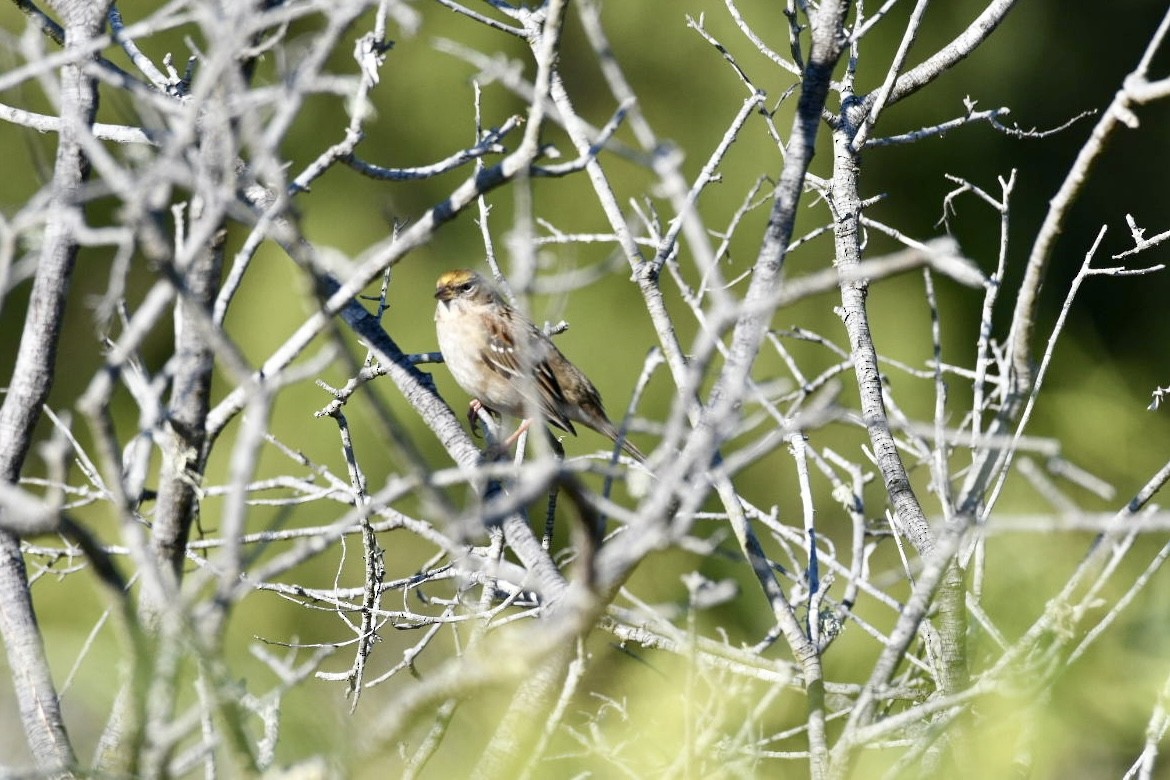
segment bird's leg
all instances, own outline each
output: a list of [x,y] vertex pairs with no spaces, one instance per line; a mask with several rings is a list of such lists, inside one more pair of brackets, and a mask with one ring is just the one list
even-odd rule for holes
[[[472,434],[477,437],[481,436],[477,424],[480,420],[484,411],[494,422],[500,419],[498,414],[490,408],[483,405],[481,401],[473,398],[470,402],[467,417]],[[485,427],[492,428],[489,424],[485,422]],[[494,430],[489,431],[494,434]]]
[[467,414],[470,429],[474,436],[479,436],[479,432],[476,423],[479,417],[480,413],[484,408],[482,404],[478,399],[472,398],[470,402]]
[[529,427],[531,423],[531,419],[525,419],[517,429],[502,443],[501,447],[504,449],[509,449]]
[[530,420],[525,419],[517,429],[505,440],[501,442],[493,437],[489,442],[486,451],[486,456],[489,461],[495,461],[505,459],[512,446],[528,428],[530,424]]

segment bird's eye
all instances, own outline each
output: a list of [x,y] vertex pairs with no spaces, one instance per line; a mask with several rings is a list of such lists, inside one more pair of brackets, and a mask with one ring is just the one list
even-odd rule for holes
[[458,286],[460,291],[465,293],[470,292],[473,288],[473,283],[469,281],[462,284]]

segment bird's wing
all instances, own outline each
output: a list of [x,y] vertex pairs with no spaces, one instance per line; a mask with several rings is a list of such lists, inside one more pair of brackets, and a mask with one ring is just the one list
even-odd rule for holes
[[[485,354],[485,361],[491,369],[506,377],[523,393],[528,393],[534,385],[539,396],[535,399],[544,416],[551,424],[576,435],[572,422],[564,415],[565,399],[564,393],[547,359],[555,347],[544,333],[512,311],[512,316],[505,318],[504,323],[492,323]],[[530,363],[531,379],[523,377],[524,363]],[[519,352],[517,346],[525,350],[523,356]],[[508,332],[504,330],[505,323],[511,328]]]

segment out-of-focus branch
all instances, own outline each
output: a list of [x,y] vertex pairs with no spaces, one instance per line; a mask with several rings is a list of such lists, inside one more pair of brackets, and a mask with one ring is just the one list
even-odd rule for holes
[[[189,530],[195,518],[198,488],[201,482],[204,462],[205,420],[208,411],[214,359],[213,347],[203,335],[202,323],[191,307],[202,307],[209,314],[218,289],[226,228],[214,234],[210,245],[198,252],[189,267],[184,269],[183,278],[188,294],[177,299],[174,374],[167,418],[164,465],[160,481],[151,543],[162,565],[169,566],[176,579],[181,575]],[[205,191],[205,198],[213,193]]]
[[1119,126],[1136,127],[1137,121],[1130,106],[1140,102],[1131,92],[1144,84],[1152,58],[1161,47],[1170,29],[1170,11],[1166,13],[1158,28],[1152,36],[1138,65],[1128,77],[1094,128],[1089,139],[1081,148],[1061,187],[1051,201],[1043,223],[1032,246],[1014,311],[1009,345],[1012,376],[1011,394],[1005,413],[1012,418],[1030,389],[1034,373],[1032,362],[1032,339],[1040,292],[1052,253],[1070,209],[1083,188],[1094,165]]
[[[41,133],[52,132],[61,132],[62,118],[37,113],[0,104],[0,120],[29,128]],[[102,123],[95,123],[89,128],[96,139],[128,144],[152,144],[157,143],[154,132],[135,127]]]
[[[897,521],[896,531],[908,539],[928,569],[916,581],[914,592],[850,716],[847,729],[833,752],[833,772],[838,776],[847,771],[853,754],[856,730],[868,723],[874,712],[874,694],[888,683],[914,637],[921,631],[929,647],[943,691],[953,694],[967,685],[966,632],[963,573],[953,560],[970,514],[939,537],[930,527],[893,434],[888,417],[881,371],[867,310],[868,282],[851,276],[861,262],[862,242],[859,149],[881,110],[939,76],[980,44],[1013,5],[1009,2],[992,3],[960,37],[924,64],[895,79],[916,31],[910,28],[880,90],[861,101],[857,107],[847,105],[834,134],[835,159],[832,194],[837,268],[841,274],[842,318],[849,337],[852,359],[860,395],[862,418]],[[937,593],[940,627],[937,632],[925,619]],[[911,28],[919,22],[925,6],[919,3],[912,17]]]
[[45,35],[59,45],[65,45],[65,31],[57,22],[28,0],[12,0],[15,4],[32,22],[38,26]]
[[[775,192],[773,206],[753,269],[752,280],[743,299],[744,313],[736,319],[725,364],[714,385],[698,425],[678,458],[662,467],[655,493],[642,505],[643,525],[623,539],[621,555],[607,559],[610,547],[603,549],[598,566],[599,575],[620,582],[641,554],[654,546],[669,507],[676,499],[671,493],[690,483],[689,500],[683,502],[683,513],[687,503],[697,501],[702,478],[724,438],[734,430],[733,421],[747,388],[747,378],[765,336],[778,289],[808,166],[812,160],[821,114],[827,99],[833,70],[842,53],[847,2],[822,2],[812,19],[812,42],[783,167]],[[823,682],[817,650],[793,616],[782,622],[780,627],[804,673],[808,699],[812,777],[822,777],[827,768],[823,704]],[[693,470],[694,478],[685,476]]]
[[[13,484],[18,478],[32,441],[32,433],[55,378],[57,349],[78,248],[76,230],[85,222],[80,206],[80,190],[89,170],[80,139],[93,122],[98,103],[94,80],[85,74],[82,57],[60,70],[60,127],[47,224],[12,379],[0,410],[0,480]],[[33,609],[18,538],[0,530],[0,633],[4,640],[26,738],[39,771],[47,775],[60,775],[76,761],[63,721]],[[66,51],[86,45],[100,30],[107,3],[62,2],[53,6],[64,21]]]

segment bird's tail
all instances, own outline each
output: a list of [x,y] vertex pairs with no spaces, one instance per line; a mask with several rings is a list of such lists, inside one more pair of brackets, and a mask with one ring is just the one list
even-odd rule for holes
[[621,448],[640,463],[645,463],[646,459],[645,455],[641,452],[637,446],[621,435],[617,428],[607,421],[604,425],[599,427],[599,431],[605,435],[612,441],[620,444]]

